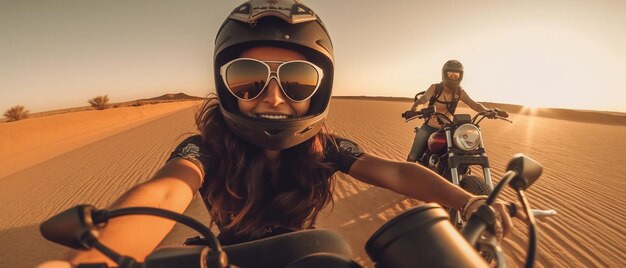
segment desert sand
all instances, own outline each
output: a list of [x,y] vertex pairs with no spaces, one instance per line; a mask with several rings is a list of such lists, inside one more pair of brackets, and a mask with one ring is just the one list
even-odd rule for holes
[[[134,185],[148,180],[163,163],[176,144],[195,130],[193,118],[197,103],[181,103],[128,107],[99,111],[85,111],[0,124],[0,267],[31,267],[45,260],[62,257],[65,248],[47,241],[39,233],[38,225],[48,217],[82,202],[104,208]],[[519,152],[529,155],[544,165],[544,174],[527,193],[533,207],[558,210],[558,216],[538,220],[540,238],[536,267],[626,267],[625,197],[626,187],[625,173],[626,127],[534,117],[525,115],[512,115],[513,125],[503,121],[486,120],[481,124],[494,178],[500,178],[510,157]],[[355,259],[367,267],[373,267],[362,247],[372,233],[389,219],[405,210],[422,203],[386,190],[364,184],[346,175],[338,173],[336,179],[335,205],[333,209],[328,208],[320,218],[318,227],[338,230],[353,248]],[[389,159],[404,160],[411,144],[415,122],[404,123],[399,114],[410,107],[410,103],[389,101],[334,99],[331,104],[328,126],[330,131],[355,141],[366,151]],[[525,257],[527,237],[526,226],[516,219],[516,228],[502,243],[510,267],[520,267]],[[196,236],[193,232],[177,225],[161,245],[180,245],[186,237]],[[208,217],[202,201],[196,198],[185,213],[208,224]],[[512,201],[514,192],[507,190],[503,198]]]

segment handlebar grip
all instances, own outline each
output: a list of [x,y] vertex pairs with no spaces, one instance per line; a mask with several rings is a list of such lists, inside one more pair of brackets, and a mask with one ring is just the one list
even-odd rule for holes
[[485,225],[481,220],[474,218],[472,219],[468,220],[466,224],[461,231],[462,236],[472,245],[476,245],[475,244],[478,240],[480,236],[487,227],[486,223]]
[[496,218],[496,212],[488,204],[483,204],[472,214],[464,227],[461,231],[463,236],[471,245],[475,245],[481,235],[485,229],[489,228],[495,224]]
[[500,117],[508,118],[509,115],[508,114],[505,110],[501,110],[497,108],[495,108],[491,111],[495,112],[496,115]]
[[402,117],[405,119],[407,119],[411,118],[420,114],[419,112],[413,111],[406,111],[402,113]]

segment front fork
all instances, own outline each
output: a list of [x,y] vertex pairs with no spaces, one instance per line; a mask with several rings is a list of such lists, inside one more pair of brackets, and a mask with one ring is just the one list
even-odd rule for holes
[[[446,137],[448,153],[448,167],[450,167],[451,177],[452,183],[458,187],[460,187],[460,182],[459,178],[458,169],[457,167],[452,167],[450,161],[454,155],[455,154],[451,152],[452,145],[451,130],[447,128],[446,133]],[[458,230],[463,224],[462,216],[460,211],[455,209],[453,213],[456,213],[455,218],[454,216],[455,222],[454,221],[453,224]]]
[[[458,173],[458,168],[456,165],[452,165],[451,159],[455,156],[451,149],[452,147],[452,137],[451,130],[447,128],[446,133],[446,137],[448,153],[448,167],[450,167],[450,172],[452,183],[460,188],[460,177]],[[483,172],[485,183],[491,192],[493,189],[493,183],[489,165],[488,164],[483,167]],[[455,220],[455,226],[463,226],[463,221],[459,211],[455,210],[456,215]],[[482,135],[480,135],[480,143],[479,147],[484,150],[483,144]],[[487,158],[486,153],[482,153],[481,156]]]
[[[451,149],[452,149],[452,145],[451,130],[447,128],[446,133],[448,156],[448,167],[450,167],[452,183],[460,187],[460,180],[458,172],[458,167],[452,164],[452,160],[455,156]],[[483,172],[485,183],[489,189],[489,190],[493,190],[493,181],[488,163],[483,167]],[[487,158],[483,144],[482,135],[480,135],[480,143],[479,147],[483,152],[481,155],[481,157]]]

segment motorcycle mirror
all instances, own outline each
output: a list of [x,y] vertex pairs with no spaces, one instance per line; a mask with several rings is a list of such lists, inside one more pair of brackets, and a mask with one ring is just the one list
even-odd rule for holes
[[507,166],[507,171],[515,171],[517,175],[511,180],[510,184],[514,189],[519,190],[524,190],[528,188],[541,176],[543,168],[541,164],[529,157],[521,153],[518,153],[510,160]]
[[40,232],[47,240],[75,249],[90,249],[98,234],[92,221],[91,214],[95,209],[95,207],[88,205],[79,205],[64,211],[48,219],[40,225]]

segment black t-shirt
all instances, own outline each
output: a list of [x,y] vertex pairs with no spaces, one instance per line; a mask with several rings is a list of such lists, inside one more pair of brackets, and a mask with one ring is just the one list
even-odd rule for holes
[[[330,136],[334,141],[330,141],[326,142],[323,162],[330,165],[333,168],[332,173],[339,171],[347,174],[352,165],[363,153],[359,146],[353,141],[335,136]],[[202,139],[200,135],[193,135],[181,142],[170,155],[167,161],[178,158],[186,159],[197,165],[204,175],[208,171],[204,168],[211,166],[205,161],[208,161],[207,155],[208,153],[202,144]]]
[[[332,169],[330,173],[331,175],[337,171],[348,173],[352,165],[363,153],[359,147],[355,142],[335,136],[330,136],[330,140],[325,143],[323,163],[327,164]],[[210,154],[202,144],[202,139],[200,135],[195,135],[187,138],[178,145],[171,154],[167,161],[180,158],[185,159],[195,164],[202,172],[203,176],[211,171],[206,169],[210,166],[208,154]],[[218,222],[218,226],[221,231],[219,238],[222,244],[235,244],[261,238],[263,237],[254,238],[237,236],[230,232],[224,231]],[[264,237],[276,235],[295,230],[292,230],[279,227],[277,228],[270,228]],[[206,199],[205,185],[208,181],[205,179],[199,191],[207,207],[210,207]]]

